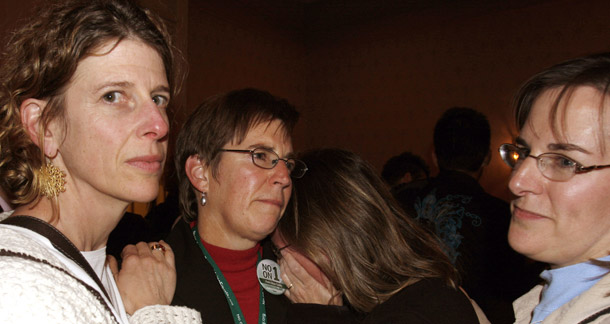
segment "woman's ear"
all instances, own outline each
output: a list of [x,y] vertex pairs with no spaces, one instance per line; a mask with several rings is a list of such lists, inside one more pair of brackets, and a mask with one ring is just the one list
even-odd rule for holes
[[439,168],[438,163],[438,161],[434,148],[431,153],[432,163],[437,169]]
[[491,160],[491,151],[490,149],[487,153],[487,154],[483,162],[482,167],[484,167],[488,166]]
[[207,192],[209,188],[209,169],[208,165],[203,163],[197,155],[192,155],[187,158],[185,165],[185,172],[190,181],[194,188],[201,192]]
[[44,130],[44,134],[41,133],[43,129],[41,121],[42,114],[47,105],[47,101],[29,98],[22,103],[20,107],[21,120],[32,142],[39,147],[44,147],[44,153],[48,158],[53,158],[57,155],[58,149],[58,140],[52,130],[48,127]]

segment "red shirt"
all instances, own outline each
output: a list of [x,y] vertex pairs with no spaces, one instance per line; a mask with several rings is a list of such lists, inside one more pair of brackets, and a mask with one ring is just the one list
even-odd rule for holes
[[209,244],[202,239],[201,240],[204,246],[217,265],[228,282],[236,298],[247,323],[258,323],[260,295],[260,288],[256,272],[256,268],[258,257],[258,252],[262,253],[260,243],[250,249],[241,251],[227,249]]

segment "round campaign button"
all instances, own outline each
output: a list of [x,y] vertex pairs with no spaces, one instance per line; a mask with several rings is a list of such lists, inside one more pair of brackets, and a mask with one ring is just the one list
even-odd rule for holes
[[257,268],[257,274],[258,280],[262,287],[268,292],[275,295],[280,295],[284,293],[286,289],[286,286],[283,282],[280,276],[280,267],[275,261],[268,259],[263,259],[258,263]]

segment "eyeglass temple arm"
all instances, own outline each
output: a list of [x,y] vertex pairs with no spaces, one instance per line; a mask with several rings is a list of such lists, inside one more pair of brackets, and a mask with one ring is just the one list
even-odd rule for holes
[[610,165],[592,165],[594,166],[583,167],[585,166],[575,169],[575,173],[584,173],[589,172],[595,170],[602,169],[610,167]]

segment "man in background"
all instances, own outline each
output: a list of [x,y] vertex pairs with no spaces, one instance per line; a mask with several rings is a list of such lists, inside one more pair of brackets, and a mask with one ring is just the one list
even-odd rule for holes
[[382,175],[383,180],[385,181],[392,190],[400,190],[401,187],[416,180],[425,179],[429,178],[429,169],[428,167],[422,158],[410,152],[404,152],[399,155],[391,157],[383,166]]
[[462,107],[455,107],[447,110],[437,122],[434,131],[434,160],[439,170],[438,176],[431,178],[416,195],[409,198],[399,192],[395,195],[407,209],[412,208],[417,219],[437,234],[445,246],[445,251],[459,271],[462,278],[462,286],[467,292],[483,309],[492,323],[513,323],[512,301],[527,291],[537,280],[538,269],[530,270],[531,264],[511,249],[506,236],[511,215],[508,203],[485,192],[478,181],[490,159],[490,126],[486,117],[474,109]]
[[413,217],[416,215],[412,205],[415,199],[423,187],[428,184],[430,170],[428,166],[422,158],[410,152],[404,152],[399,155],[392,157],[384,164],[381,175],[383,179],[389,187],[394,196],[402,206],[409,216]]

